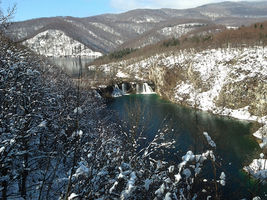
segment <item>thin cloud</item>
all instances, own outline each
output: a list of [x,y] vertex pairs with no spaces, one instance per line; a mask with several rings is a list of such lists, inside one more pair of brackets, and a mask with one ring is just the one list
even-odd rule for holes
[[[126,0],[128,1],[122,0],[110,0],[110,5],[114,8],[119,11],[123,11],[135,9],[140,8],[148,8],[152,9],[163,8],[169,8],[180,9],[191,8],[199,6],[206,4],[213,3],[223,2],[223,0]],[[257,0],[250,0],[253,1],[259,1]],[[239,0],[233,0],[237,2]]]

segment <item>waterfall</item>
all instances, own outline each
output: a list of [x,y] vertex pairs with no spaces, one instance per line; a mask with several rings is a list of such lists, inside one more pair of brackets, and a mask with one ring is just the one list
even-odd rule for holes
[[155,93],[150,86],[146,83],[144,83],[143,86],[143,92],[141,93],[146,94],[151,94]]
[[[129,94],[126,92],[130,91],[130,92],[132,91],[131,88],[133,88],[135,87],[136,94],[153,94],[155,93],[152,89],[148,84],[149,83],[133,83],[131,86],[127,85],[129,83],[122,83],[121,86],[121,90],[118,85],[119,84],[115,84],[113,87],[113,90],[111,94],[112,97],[118,97]],[[129,86],[130,88],[130,90],[129,91]]]
[[113,88],[112,97],[119,97],[124,95],[123,91],[119,89],[118,85],[116,83],[115,86]]

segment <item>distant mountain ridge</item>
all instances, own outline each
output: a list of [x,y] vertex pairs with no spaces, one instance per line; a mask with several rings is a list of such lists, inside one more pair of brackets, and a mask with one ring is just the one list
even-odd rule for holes
[[[41,18],[20,22],[13,23],[6,32],[14,41],[21,41],[26,43],[32,43],[31,39],[36,40],[39,34],[48,30],[57,30],[62,32],[68,37],[86,47],[92,51],[106,53],[110,52],[119,47],[138,47],[143,45],[151,44],[173,36],[178,37],[191,31],[196,30],[200,27],[206,25],[214,25],[237,26],[246,25],[267,19],[267,2],[226,2],[209,4],[194,8],[178,10],[176,9],[138,9],[119,14],[106,14],[90,17],[83,18],[67,17],[61,17]],[[36,46],[33,48],[38,49]]]

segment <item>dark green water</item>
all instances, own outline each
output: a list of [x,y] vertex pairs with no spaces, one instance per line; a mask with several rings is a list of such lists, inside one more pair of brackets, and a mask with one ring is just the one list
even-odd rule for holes
[[[173,104],[167,101],[162,100],[158,95],[130,95],[117,98],[108,103],[108,108],[117,112],[119,119],[124,120],[130,124],[132,119],[129,115],[129,112],[139,113],[141,119],[148,128],[145,132],[148,141],[152,139],[159,129],[164,125],[169,126],[169,132],[168,137],[176,140],[175,148],[171,154],[163,155],[165,160],[177,163],[181,161],[181,158],[187,151],[192,150],[195,154],[200,153],[212,148],[208,145],[202,131],[206,131],[216,143],[216,149],[214,150],[218,164],[218,173],[224,171],[226,175],[226,186],[222,187],[223,199],[241,199],[246,197],[247,199],[258,194],[263,195],[263,190],[267,188],[262,185],[259,186],[254,184],[243,171],[242,168],[250,163],[255,158],[259,157],[260,150],[255,138],[253,138],[251,131],[252,124],[214,115],[204,112],[197,111]],[[205,176],[211,179],[215,176],[207,166]],[[260,187],[261,191],[257,191]]]

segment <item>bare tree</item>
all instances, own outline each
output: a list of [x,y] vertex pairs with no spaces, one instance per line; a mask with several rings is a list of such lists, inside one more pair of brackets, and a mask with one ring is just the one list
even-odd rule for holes
[[[2,29],[6,29],[9,24],[10,21],[13,17],[16,11],[16,4],[15,4],[11,7],[7,8],[6,13],[0,8],[0,28]],[[1,5],[1,0],[0,3]]]

